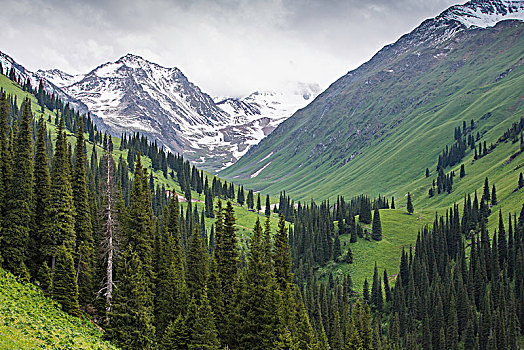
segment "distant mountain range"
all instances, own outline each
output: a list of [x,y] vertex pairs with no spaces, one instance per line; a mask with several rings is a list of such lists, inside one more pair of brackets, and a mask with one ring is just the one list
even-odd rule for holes
[[101,129],[115,134],[140,132],[173,152],[178,152],[203,169],[216,171],[232,164],[242,156],[248,149],[270,133],[280,123],[309,102],[321,91],[318,84],[291,83],[282,90],[255,92],[243,98],[212,98],[189,80],[178,68],[166,68],[131,54],[127,54],[116,61],[103,64],[86,74],[72,75],[57,69],[30,72],[4,53],[0,53],[0,61],[5,69],[14,68],[24,81],[29,78],[33,86],[38,86],[39,80],[43,81],[47,91],[56,93],[64,100],[83,113],[90,112]]

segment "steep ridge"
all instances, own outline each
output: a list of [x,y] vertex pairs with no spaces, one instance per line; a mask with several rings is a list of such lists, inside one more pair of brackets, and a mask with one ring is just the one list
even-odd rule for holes
[[39,71],[39,76],[53,82],[74,98],[83,101],[89,108],[91,112],[102,118],[114,134],[139,132],[174,152],[182,153],[192,162],[207,170],[214,171],[224,168],[232,164],[244,154],[249,148],[271,132],[276,126],[305,104],[320,91],[319,85],[309,84],[296,85],[290,93],[270,92],[256,92],[244,98],[224,98],[214,100],[193,83],[177,68],[166,68],[135,55],[128,54],[116,61],[102,64],[85,75],[74,76],[58,70]]
[[[305,108],[296,113],[235,164],[219,174],[237,182],[274,193],[284,189],[296,199],[325,198],[338,194],[348,195],[362,193],[377,194],[395,193],[402,185],[416,179],[426,167],[434,169],[439,152],[453,140],[453,128],[463,121],[473,119],[479,122],[481,134],[493,131],[492,140],[496,141],[494,126],[501,131],[522,115],[523,72],[522,61],[524,43],[522,38],[524,1],[471,1],[464,5],[452,7],[433,19],[426,20],[417,28],[381,50],[369,61],[339,79]],[[498,22],[502,19],[518,19],[513,21]]]

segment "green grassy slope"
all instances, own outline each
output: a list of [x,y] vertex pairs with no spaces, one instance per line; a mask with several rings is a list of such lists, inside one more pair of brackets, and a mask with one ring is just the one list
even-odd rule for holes
[[100,349],[116,349],[113,345],[101,340],[103,333],[98,327],[87,320],[83,320],[69,315],[61,310],[58,304],[44,296],[40,289],[30,284],[23,284],[18,282],[14,276],[0,268],[0,349],[7,349]]
[[[524,40],[522,23],[503,23],[494,28],[474,31],[420,52],[415,48],[393,61],[384,62],[372,72],[367,72],[360,80],[352,81],[350,76],[343,77],[303,110],[298,112],[259,145],[221,175],[234,181],[273,193],[285,190],[295,199],[332,199],[339,194],[349,197],[362,193],[374,196],[380,194],[402,196],[409,190],[415,192],[426,167],[435,170],[438,155],[446,144],[452,144],[454,128],[473,119],[478,122],[483,141],[492,142],[510,125],[524,114],[524,79],[523,54]],[[477,167],[480,177],[495,175],[492,167]],[[251,180],[250,175],[268,162],[272,163],[259,175]],[[500,160],[508,158],[511,150],[496,153]],[[455,197],[434,205],[450,205]],[[504,78],[496,79],[508,69],[512,69]],[[490,111],[490,117],[480,120]],[[410,65],[409,69],[403,69],[403,65]],[[272,151],[272,156],[262,161]]]

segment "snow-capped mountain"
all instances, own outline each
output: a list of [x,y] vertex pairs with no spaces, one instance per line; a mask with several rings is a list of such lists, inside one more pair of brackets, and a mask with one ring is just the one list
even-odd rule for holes
[[84,75],[81,74],[73,75],[66,73],[58,69],[52,69],[48,70],[38,70],[36,73],[38,76],[51,82],[55,85],[60,88],[71,85],[83,79]]
[[304,107],[309,103],[322,91],[319,84],[291,83],[277,91],[257,91],[249,95],[242,98],[228,98],[220,100],[217,104],[220,108],[230,115],[231,119],[228,126],[220,129],[219,132],[223,138],[223,143],[229,143],[232,151],[233,158],[223,166],[228,166],[232,164],[248,151],[250,147],[259,143],[262,139],[268,135],[281,123],[288,118],[299,109]]
[[437,17],[436,20],[455,20],[461,23],[468,28],[475,27],[479,27],[484,28],[493,26],[503,20],[524,20],[524,0],[492,0],[488,1],[482,0],[474,0],[462,5],[452,6]]
[[102,118],[115,134],[139,132],[157,141],[171,151],[182,153],[187,159],[210,171],[218,170],[233,163],[248,150],[250,146],[257,143],[282,121],[309,101],[321,90],[317,85],[302,84],[294,86],[291,92],[256,92],[242,99],[228,98],[217,102],[197,86],[190,82],[178,68],[165,68],[135,55],[129,54],[113,62],[102,64],[87,74],[74,76],[58,70],[40,71],[40,75],[60,86],[67,94],[85,103],[91,112]]

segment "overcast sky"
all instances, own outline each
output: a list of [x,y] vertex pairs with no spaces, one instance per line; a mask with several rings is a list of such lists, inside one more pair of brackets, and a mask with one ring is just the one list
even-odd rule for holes
[[256,90],[271,89],[286,82],[298,81],[319,83],[323,89],[339,77],[368,60],[378,50],[413,29],[426,18],[434,17],[448,7],[465,0],[317,0],[198,0],[194,1],[156,0],[141,1],[133,0],[87,0],[83,1],[61,0],[2,0],[0,6],[0,49],[30,70],[58,68],[69,73],[86,73],[100,64],[117,59],[127,53],[133,53],[164,66],[180,68],[190,80],[214,96],[241,96]]

